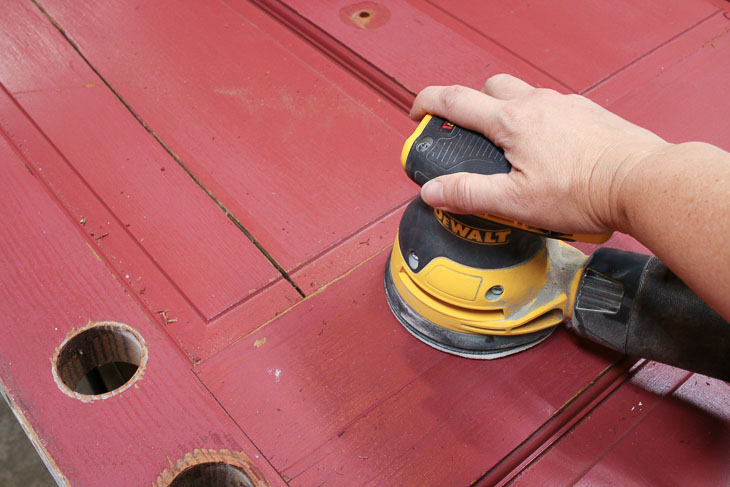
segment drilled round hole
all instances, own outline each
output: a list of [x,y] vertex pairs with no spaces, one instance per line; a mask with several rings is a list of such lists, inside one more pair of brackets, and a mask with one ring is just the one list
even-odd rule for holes
[[371,12],[365,10],[358,12],[358,16],[363,19],[368,18],[371,16]]
[[147,359],[146,345],[140,335],[129,326],[114,322],[92,323],[70,334],[58,349],[54,358],[54,376],[62,390],[73,397],[84,400],[91,400],[108,396],[126,389],[140,376]]
[[175,477],[169,485],[172,487],[254,487],[254,485],[244,471],[235,466],[221,462],[212,462],[194,465],[184,471]]
[[160,474],[155,485],[159,487],[271,487],[259,470],[245,453],[239,451],[196,449],[186,455]]

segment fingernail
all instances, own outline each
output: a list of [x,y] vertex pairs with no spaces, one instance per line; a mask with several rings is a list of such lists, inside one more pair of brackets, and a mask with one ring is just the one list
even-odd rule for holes
[[421,190],[421,197],[428,205],[436,208],[444,206],[443,185],[439,180],[433,180],[426,183]]

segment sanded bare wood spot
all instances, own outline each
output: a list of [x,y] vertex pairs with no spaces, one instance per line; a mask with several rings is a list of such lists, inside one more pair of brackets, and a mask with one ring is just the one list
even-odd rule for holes
[[141,377],[147,360],[147,347],[143,339],[136,330],[125,324],[109,321],[103,322],[90,322],[82,328],[71,331],[63,342],[57,349],[52,360],[54,378],[62,391],[68,395],[86,402],[97,399],[103,399],[126,390]]
[[188,453],[174,465],[159,475],[156,482],[153,486],[163,487],[269,487],[269,484],[247,455],[242,452],[231,452],[227,450],[220,450],[196,449],[192,453]]

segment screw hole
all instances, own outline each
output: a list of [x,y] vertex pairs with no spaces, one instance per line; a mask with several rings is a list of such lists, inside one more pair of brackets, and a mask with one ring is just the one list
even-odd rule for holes
[[415,271],[418,268],[419,264],[419,258],[415,251],[410,250],[408,254],[407,261],[410,268]]
[[363,19],[367,18],[371,16],[371,14],[369,11],[363,10],[358,13],[358,16]]
[[107,396],[111,393],[117,393],[131,386],[133,377],[139,377],[147,359],[147,350],[140,335],[129,326],[114,322],[100,322],[88,325],[69,336],[59,348],[54,359],[54,377],[63,391],[73,397],[87,401]]
[[499,299],[500,299],[504,292],[504,288],[500,285],[495,285],[490,288],[487,292],[485,296],[487,300],[493,301]]

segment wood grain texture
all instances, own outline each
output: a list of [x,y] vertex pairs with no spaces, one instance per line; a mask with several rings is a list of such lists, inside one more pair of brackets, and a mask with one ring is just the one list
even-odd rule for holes
[[443,16],[453,16],[460,20],[466,29],[473,29],[510,50],[519,57],[550,74],[576,92],[581,92],[621,70],[674,37],[683,33],[719,10],[706,0],[680,0],[670,4],[643,0],[639,1],[623,0],[609,3],[598,0],[572,0],[553,3],[522,3],[518,5],[508,0],[490,1],[488,9],[481,1],[470,1],[447,5],[429,0],[422,0],[417,2],[440,6]]
[[[36,173],[74,217],[78,226],[89,236],[96,252],[137,297],[160,325],[164,326],[185,351],[193,362],[198,362],[248,333],[280,312],[288,308],[302,297],[281,277],[257,292],[246,295],[245,300],[212,321],[207,321],[177,285],[134,235],[122,220],[97,197],[53,143],[48,140],[23,110],[4,90],[0,90],[0,124]],[[105,222],[103,233],[97,235],[98,230],[91,228],[90,222]],[[155,228],[154,234],[162,241],[165,237],[165,228]]]
[[[285,485],[282,481],[196,378],[183,354],[140,308],[138,302],[127,294],[130,290],[100,260],[93,250],[93,241],[75,226],[73,216],[59,208],[34,171],[8,141],[3,131],[0,137],[0,157],[3,161],[0,200],[3,210],[0,214],[0,259],[3,271],[0,275],[0,312],[3,317],[3,330],[0,342],[0,378],[4,391],[50,457],[49,462],[60,470],[57,477],[75,486],[111,486],[150,485],[169,462],[196,448],[227,449],[246,452],[274,485]],[[67,333],[91,321],[115,320],[136,328],[148,346],[148,360],[142,376],[132,387],[112,397],[87,403],[64,394],[53,380],[51,358]]]
[[[194,361],[199,361],[256,328],[301,298],[267,260],[141,126],[86,65],[34,6],[8,3],[6,19],[14,22],[0,33],[4,48],[0,54],[5,60],[0,77],[16,95],[11,96],[5,88],[0,89],[0,123],[31,166],[90,237],[98,253],[140,299],[156,319],[166,327]],[[18,64],[9,55],[32,49]],[[54,38],[57,44],[51,51],[41,41]]]
[[[52,141],[63,158],[33,158],[34,165],[54,186],[59,196],[80,221],[84,218],[84,227],[103,248],[119,237],[120,231],[129,235],[158,265],[206,322],[280,277],[279,273],[160,145],[133,117],[39,11],[31,3],[14,3],[3,6],[5,27],[0,32],[0,80],[29,116]],[[109,249],[120,262],[121,274],[139,290],[155,284],[141,282],[133,262],[124,262],[125,252],[117,247]],[[76,175],[86,187],[80,192],[67,175]],[[25,135],[20,132],[13,135],[19,144]]]
[[403,140],[414,124],[379,96],[253,5],[241,4],[235,11],[222,3],[191,3],[180,9],[172,0],[135,5],[116,2],[79,2],[72,4],[43,0],[42,5],[118,93],[203,184],[286,270],[294,270],[400,205],[413,194],[413,188],[396,162]]
[[[655,364],[626,371],[631,361],[573,337],[561,329],[537,348],[493,362],[470,361],[442,354],[413,339],[393,317],[382,293],[385,261],[403,206],[417,191],[398,166],[401,143],[415,126],[403,113],[413,92],[430,83],[480,85],[488,74],[507,70],[541,86],[588,92],[588,96],[672,140],[701,139],[730,148],[727,131],[730,24],[725,1],[682,0],[671,4],[568,2],[553,6],[468,2],[451,5],[414,0],[388,2],[229,0],[210,2],[69,2],[38,0],[58,28],[34,5],[9,3],[0,7],[0,172],[0,312],[4,318],[0,344],[0,383],[60,478],[74,485],[146,485],[194,449],[244,450],[274,485],[458,485],[571,483],[642,485],[644,472],[651,483],[728,483],[728,385]],[[118,320],[136,328],[149,345],[149,361],[140,382],[109,399],[83,403],[62,393],[53,381],[49,360],[67,333],[91,320]],[[303,299],[204,191],[210,192],[308,296]],[[647,250],[630,237],[617,233],[607,245],[639,251]]]
[[656,363],[651,363],[614,393],[515,480],[514,486],[534,485],[547,477],[566,485],[624,485],[628,486],[673,485],[726,485],[730,480],[730,466],[727,461],[727,453],[730,446],[730,415],[726,409],[730,399],[730,384]]
[[[510,452],[617,358],[598,347],[586,346],[559,329],[545,344],[525,353],[495,361],[474,361],[441,354],[411,337],[390,313],[382,290],[386,251],[299,305],[259,331],[203,363],[198,369],[203,382],[270,460],[295,485],[316,485],[321,482],[343,485],[466,485],[478,479],[488,468]],[[241,395],[240,386],[248,383],[247,394]]]
[[590,92],[588,96],[631,121],[654,131],[671,142],[700,141],[708,142],[730,151],[730,125],[727,120],[727,115],[730,111],[730,92],[727,81],[730,76],[730,14],[718,13],[689,32],[664,46]]
[[[331,0],[315,2],[303,0],[288,0],[284,2],[295,15],[282,15],[284,21],[295,29],[304,22],[313,24],[320,30],[320,34],[311,36],[311,41],[328,51],[328,38],[332,37],[351,50],[350,59],[363,58],[387,75],[397,84],[414,94],[429,85],[460,84],[480,89],[491,74],[507,72],[517,75],[536,85],[566,90],[566,86],[557,81],[548,73],[540,70],[516,56],[509,49],[470,29],[429,4],[402,0],[379,3],[368,1]],[[277,0],[257,0],[270,9],[283,10]],[[229,0],[234,7],[243,4],[243,0]]]

